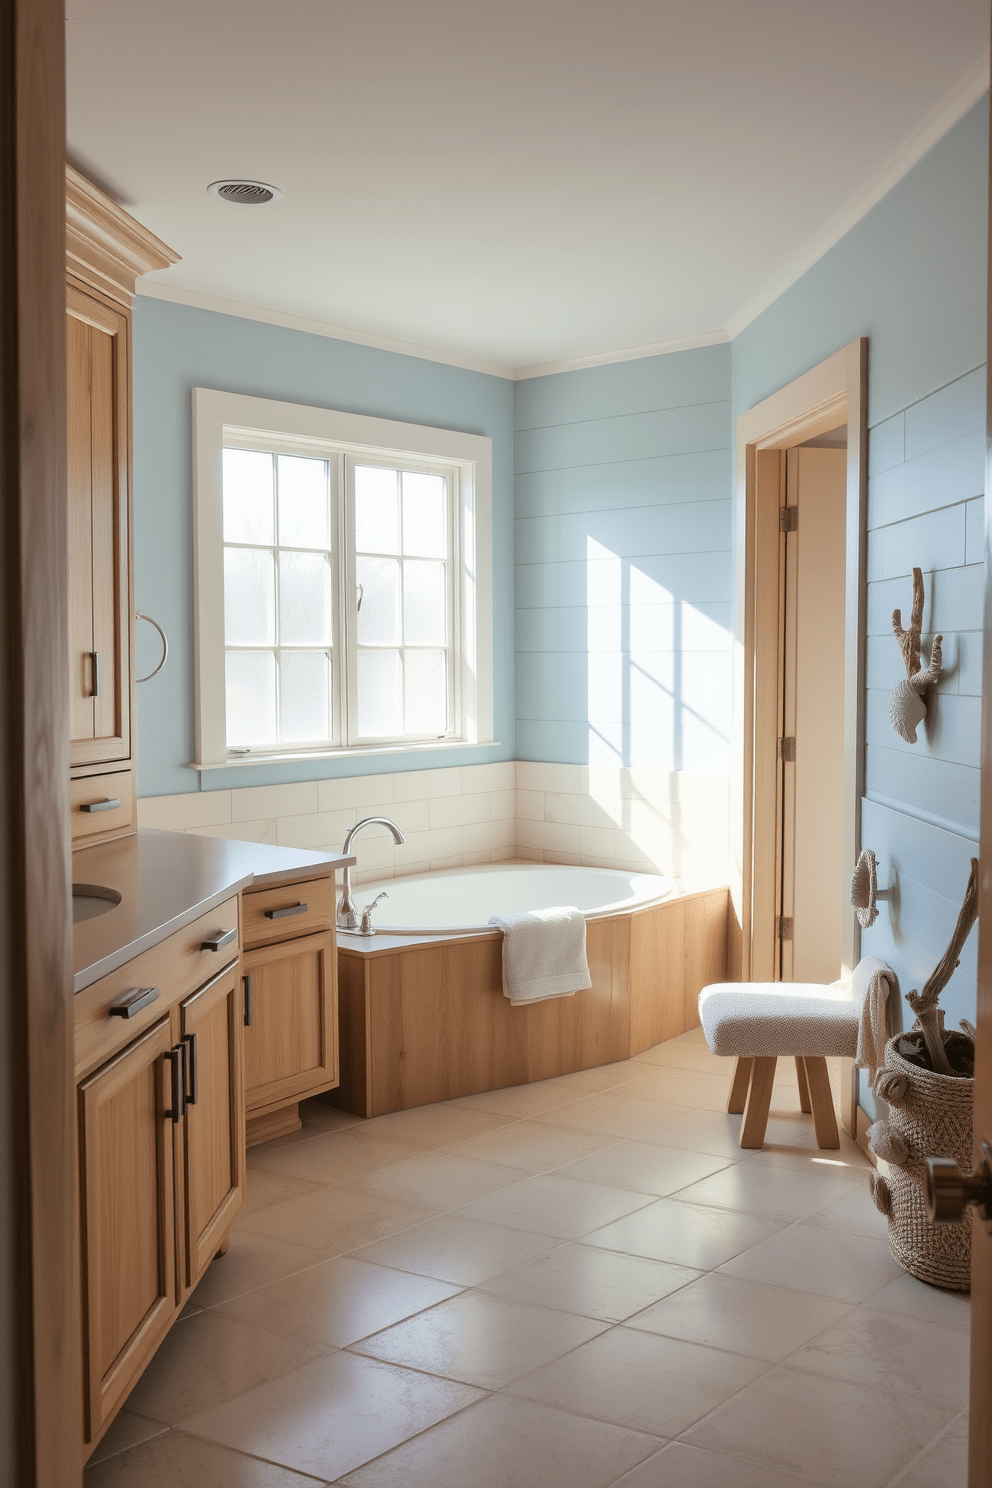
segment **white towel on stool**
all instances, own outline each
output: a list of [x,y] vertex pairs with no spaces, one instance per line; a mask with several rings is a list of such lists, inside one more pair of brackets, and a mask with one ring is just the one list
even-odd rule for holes
[[490,917],[489,923],[503,931],[502,966],[504,994],[515,1006],[568,995],[591,986],[585,947],[586,929],[584,916],[576,907],[556,907],[538,911]]

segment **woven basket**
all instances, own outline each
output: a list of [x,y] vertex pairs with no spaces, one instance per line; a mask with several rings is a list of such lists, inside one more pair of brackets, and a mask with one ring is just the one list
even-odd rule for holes
[[877,1207],[888,1216],[888,1238],[893,1255],[913,1276],[930,1283],[959,1291],[970,1291],[971,1253],[971,1216],[956,1224],[932,1224],[927,1217],[924,1192],[925,1158],[938,1155],[953,1158],[964,1172],[972,1166],[973,1079],[945,1076],[913,1065],[897,1052],[895,1038],[886,1045],[884,1070],[876,1077],[875,1090],[889,1105],[888,1119],[876,1122],[868,1132],[871,1150],[890,1165],[887,1179],[873,1174],[870,1182]]

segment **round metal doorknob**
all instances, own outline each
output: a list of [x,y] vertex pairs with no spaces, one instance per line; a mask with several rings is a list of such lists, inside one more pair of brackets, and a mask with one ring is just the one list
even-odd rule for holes
[[975,1206],[983,1220],[988,1221],[992,1212],[992,1151],[987,1142],[982,1142],[983,1161],[974,1174],[963,1174],[954,1160],[942,1157],[931,1157],[926,1160],[925,1195],[928,1218],[935,1223],[956,1223],[962,1221],[966,1207]]

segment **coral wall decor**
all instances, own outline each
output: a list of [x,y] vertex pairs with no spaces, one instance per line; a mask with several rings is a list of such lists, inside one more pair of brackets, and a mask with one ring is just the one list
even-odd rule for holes
[[914,568],[912,609],[909,630],[903,630],[900,609],[894,610],[892,616],[893,630],[901,650],[907,674],[907,679],[897,683],[890,694],[889,707],[890,722],[899,736],[909,743],[915,743],[917,739],[916,729],[925,717],[927,710],[923,695],[927,688],[938,681],[941,667],[941,635],[934,636],[929,667],[921,668],[921,635],[924,598],[923,574],[919,568]]

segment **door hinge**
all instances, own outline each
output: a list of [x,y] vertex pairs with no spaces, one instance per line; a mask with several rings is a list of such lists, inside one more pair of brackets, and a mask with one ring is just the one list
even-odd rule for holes
[[783,737],[777,740],[777,757],[784,761],[791,762],[795,762],[796,758],[796,740],[794,736]]
[[798,506],[780,507],[780,531],[784,533],[796,532],[798,529]]
[[788,940],[791,941],[793,937],[793,919],[780,916],[776,918],[776,937],[784,941]]

